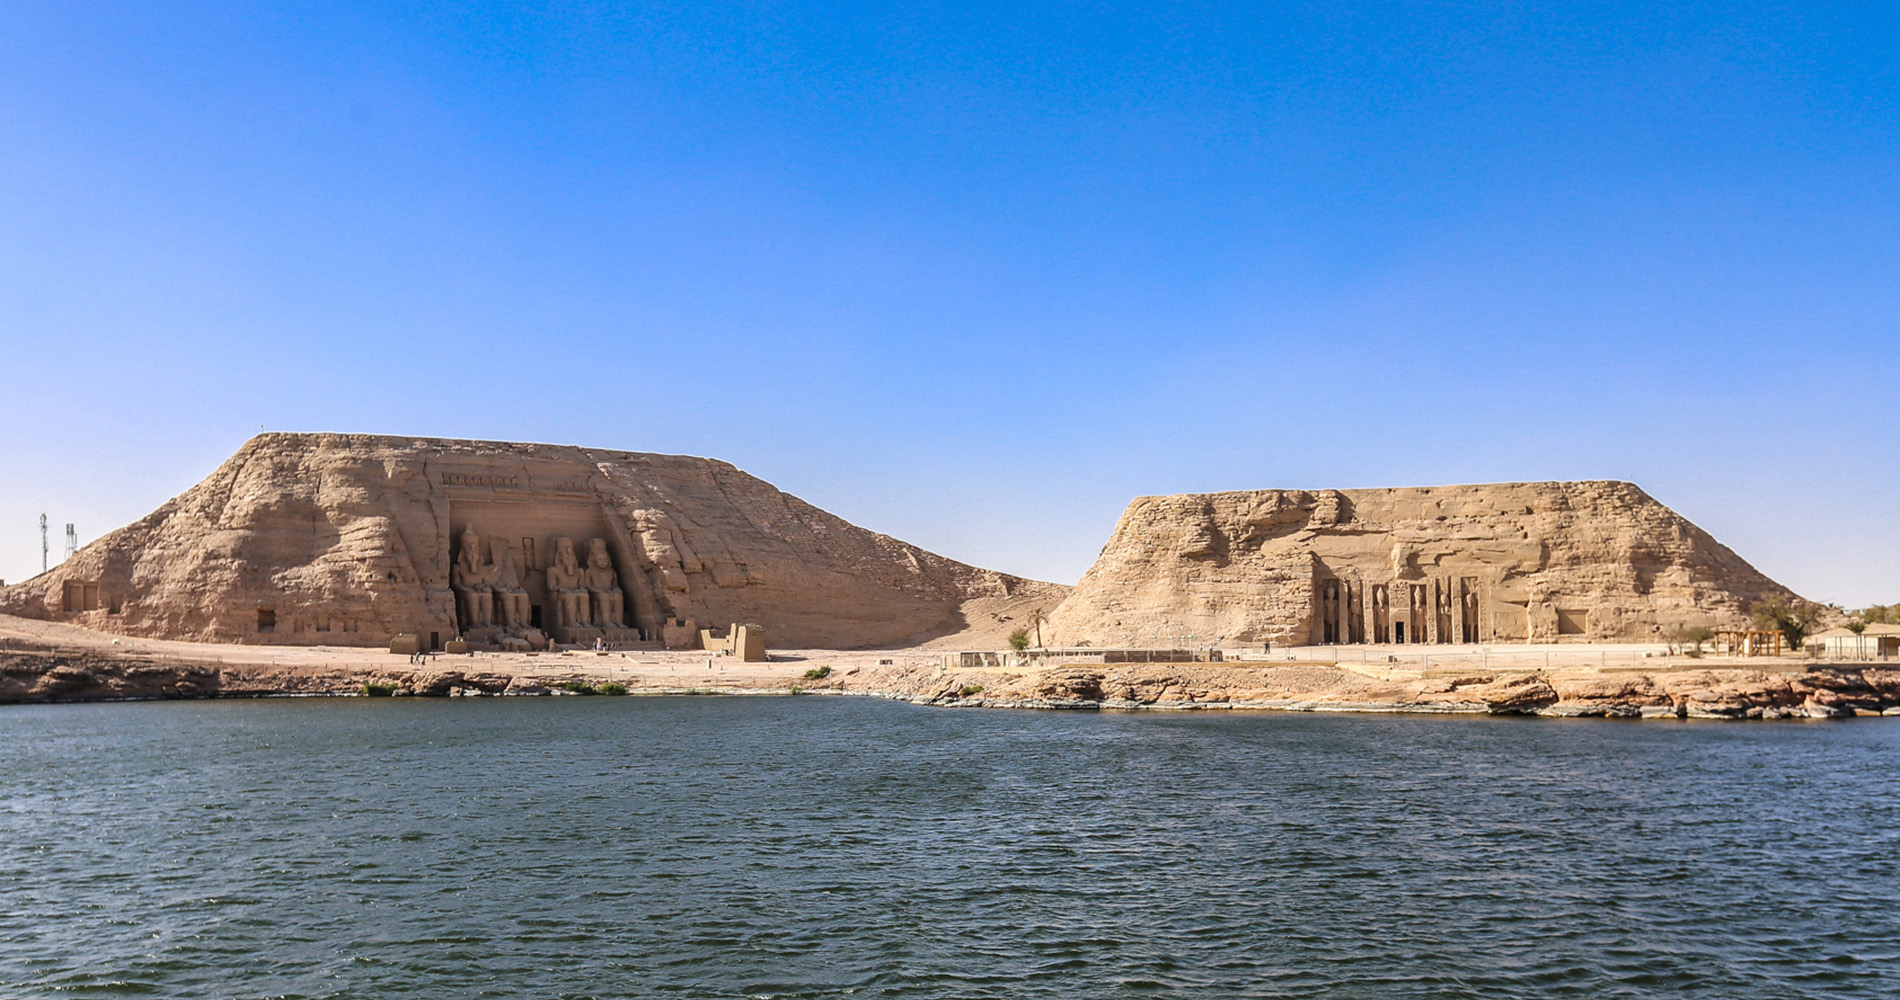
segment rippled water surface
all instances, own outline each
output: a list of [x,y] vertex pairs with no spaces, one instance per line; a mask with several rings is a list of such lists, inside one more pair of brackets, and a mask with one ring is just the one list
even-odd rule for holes
[[809,697],[208,702],[0,707],[0,997],[1158,997],[1894,997],[1900,991],[1900,722],[1681,723],[1263,714],[1085,714],[926,709],[872,700]]

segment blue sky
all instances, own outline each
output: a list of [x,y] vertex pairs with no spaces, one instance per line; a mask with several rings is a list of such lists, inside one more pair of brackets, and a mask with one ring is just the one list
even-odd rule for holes
[[1889,5],[1423,4],[1193,5],[445,4],[75,4],[17,0],[0,11],[0,470],[0,579],[38,571],[38,513],[96,538],[189,487],[261,427],[548,441],[720,457],[851,520],[979,565],[1073,583],[1134,495],[1189,491],[1592,478],[1630,478],[1805,595],[1852,605],[1900,600],[1900,350],[1900,9]]

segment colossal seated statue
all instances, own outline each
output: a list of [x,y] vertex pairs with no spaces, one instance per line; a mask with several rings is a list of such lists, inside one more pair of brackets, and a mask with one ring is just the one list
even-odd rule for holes
[[499,624],[512,628],[525,628],[531,625],[530,598],[521,584],[515,560],[513,547],[503,541],[492,546],[495,558],[493,584],[492,588],[499,614]]
[[481,537],[472,526],[466,527],[461,537],[460,548],[451,576],[451,588],[457,597],[463,631],[489,627],[492,621],[493,607],[492,584],[496,567],[483,559]]
[[604,539],[596,538],[590,542],[590,553],[585,575],[585,584],[590,595],[592,606],[592,620],[595,625],[605,628],[624,628],[624,597],[617,585],[617,579]]
[[578,563],[571,539],[561,536],[555,539],[555,555],[546,572],[546,583],[553,606],[555,627],[590,626],[590,598],[583,573]]

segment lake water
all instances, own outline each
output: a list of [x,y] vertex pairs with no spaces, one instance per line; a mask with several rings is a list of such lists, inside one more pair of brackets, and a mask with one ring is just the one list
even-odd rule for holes
[[929,709],[867,699],[803,697],[245,701],[0,707],[0,996],[11,997],[1614,997],[1896,997],[1900,986],[1900,721],[1713,723],[1264,714],[1093,714]]

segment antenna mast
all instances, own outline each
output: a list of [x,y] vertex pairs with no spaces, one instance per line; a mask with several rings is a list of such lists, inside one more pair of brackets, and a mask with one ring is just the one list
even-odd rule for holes
[[39,526],[42,539],[42,573],[46,572],[49,567],[48,563],[49,549],[47,530],[48,530],[48,523],[46,515],[42,513],[39,519]]
[[66,523],[65,528],[66,539],[64,559],[70,559],[77,551],[78,545],[75,527],[74,523]]

